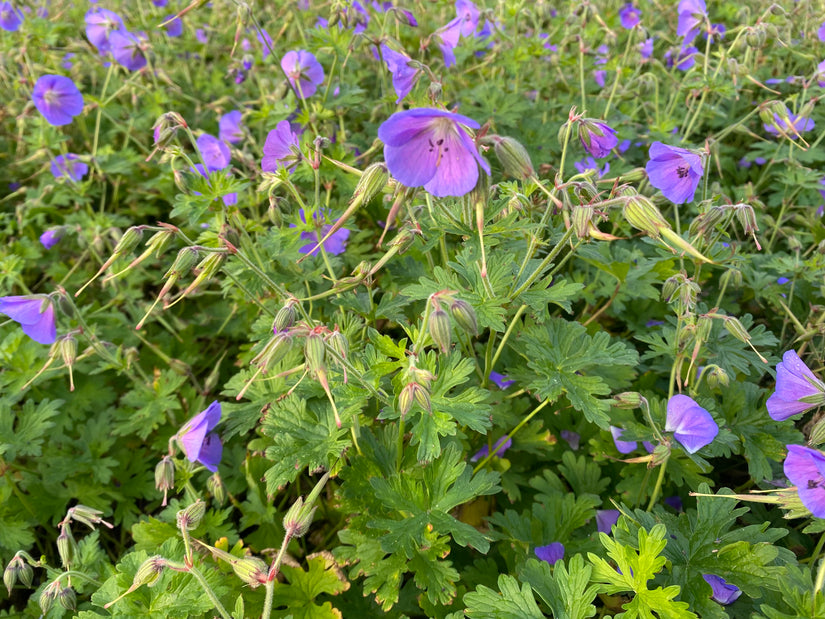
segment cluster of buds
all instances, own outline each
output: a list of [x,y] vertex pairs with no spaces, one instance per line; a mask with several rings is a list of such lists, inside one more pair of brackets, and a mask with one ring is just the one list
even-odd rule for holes
[[[432,341],[441,352],[445,353],[449,351],[452,341],[452,324],[451,317],[461,329],[471,336],[478,336],[478,326],[476,314],[471,305],[465,301],[454,296],[458,292],[450,290],[443,290],[432,294],[428,299],[429,311],[427,322],[427,330]],[[442,307],[442,303],[448,305],[449,314]]]
[[710,206],[693,221],[690,226],[691,235],[702,235],[705,239],[709,239],[712,233],[726,228],[734,217],[738,220],[745,234],[752,237],[758,249],[762,250],[756,235],[758,228],[753,205],[745,203],[714,205]]
[[26,588],[31,587],[33,580],[33,569],[27,560],[31,558],[25,553],[20,551],[13,557],[4,570],[3,575],[3,581],[10,596],[12,589],[19,580]]
[[76,595],[71,587],[62,587],[60,576],[47,586],[43,591],[39,599],[39,606],[44,614],[48,613],[51,609],[56,601],[66,610],[76,610]]
[[410,357],[410,365],[404,374],[404,380],[405,384],[398,397],[398,405],[399,411],[402,417],[409,413],[414,404],[418,404],[421,408],[429,413],[432,412],[430,389],[430,385],[435,378],[431,372],[415,367],[414,362],[414,357]]
[[165,151],[171,144],[176,135],[177,131],[182,128],[186,128],[187,124],[181,115],[176,112],[167,112],[158,117],[153,126],[154,149],[147,158],[146,161],[150,160],[158,150]]
[[676,303],[679,315],[684,316],[693,310],[696,304],[697,296],[701,290],[700,286],[684,272],[679,272],[670,277],[663,283],[662,290],[662,298],[667,303]]

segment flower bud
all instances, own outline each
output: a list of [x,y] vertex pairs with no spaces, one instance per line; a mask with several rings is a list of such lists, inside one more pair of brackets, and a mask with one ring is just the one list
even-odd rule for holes
[[288,539],[303,537],[308,531],[313,519],[316,508],[315,506],[305,505],[301,496],[296,501],[290,508],[284,518],[283,525]]
[[710,389],[715,390],[721,386],[725,388],[729,387],[730,380],[728,374],[724,369],[716,365],[706,366],[703,372],[707,384]]
[[114,250],[114,256],[121,256],[124,254],[132,252],[140,241],[143,235],[143,226],[132,226],[126,230],[117,243]]
[[525,180],[535,175],[533,166],[529,154],[523,145],[516,140],[510,137],[491,134],[482,139],[482,144],[492,144],[494,152],[501,165],[504,172],[513,177],[520,180]]
[[624,409],[632,409],[639,408],[644,400],[640,393],[636,392],[623,392],[613,396],[612,401],[612,405],[617,408]]
[[478,325],[476,313],[471,305],[465,301],[460,299],[455,299],[450,306],[450,312],[453,318],[459,326],[469,335],[474,336],[478,336]]
[[[22,581],[22,573],[24,566],[32,570],[19,555],[15,555],[6,567],[3,573],[3,581],[10,596],[13,588],[19,577]],[[31,576],[29,579],[29,584],[31,584]]]
[[400,255],[404,253],[413,243],[417,235],[422,233],[421,231],[408,227],[403,227],[388,245],[391,247],[398,247],[397,253]]
[[177,278],[176,279],[190,271],[198,261],[199,257],[199,250],[194,247],[184,247],[179,252],[174,262],[164,276],[164,280],[171,277]]
[[386,187],[389,179],[389,175],[388,168],[384,162],[370,164],[363,172],[357,184],[350,203],[357,201],[361,204],[366,204]]
[[135,589],[140,586],[145,585],[152,587],[158,582],[163,571],[166,566],[166,559],[158,555],[154,555],[142,563],[139,567],[135,574],[131,588]]
[[398,405],[400,414],[404,416],[411,410],[414,403],[416,403],[429,413],[432,413],[430,394],[424,386],[415,382],[410,382],[404,387],[399,395]]
[[175,467],[171,457],[167,455],[157,465],[155,471],[155,479],[156,489],[163,492],[164,496],[162,506],[166,506],[167,502],[168,490],[174,490],[175,480]]
[[276,334],[286,331],[294,324],[297,312],[295,308],[296,304],[295,300],[289,299],[277,313],[273,325],[273,332]]
[[589,238],[590,234],[591,223],[594,213],[594,207],[589,204],[573,205],[571,223],[577,238],[582,239]]
[[251,363],[258,366],[264,373],[283,360],[291,348],[292,342],[292,337],[287,330],[276,334],[264,347],[258,355],[252,359]]
[[311,375],[315,375],[320,371],[324,373],[326,369],[325,360],[325,354],[326,350],[324,345],[323,336],[318,333],[312,332],[305,339],[305,346],[304,350],[305,356],[306,366]]
[[669,458],[671,451],[669,446],[662,444],[657,444],[652,454],[652,458],[648,464],[648,468],[653,468],[662,464]]
[[743,276],[741,270],[730,268],[723,273],[720,277],[720,284],[723,286],[729,286],[733,288],[740,288],[743,282]]
[[209,252],[206,256],[194,269],[196,277],[187,287],[182,294],[187,295],[193,291],[205,281],[213,276],[219,271],[222,264],[226,257],[226,253],[222,252]]
[[635,228],[644,232],[650,236],[658,239],[662,230],[671,228],[657,207],[646,196],[636,195],[626,201],[623,211],[624,216],[628,223]]
[[248,556],[237,560],[231,563],[233,570],[238,577],[253,589],[267,582],[268,568],[264,561],[256,557]]
[[154,144],[155,148],[163,149],[170,144],[178,129],[188,127],[181,115],[176,112],[167,112],[158,117],[153,126]]
[[724,321],[724,325],[727,331],[731,333],[735,338],[744,343],[748,343],[751,339],[748,332],[737,318],[731,316],[729,317],[725,317]]
[[61,526],[61,530],[56,541],[58,552],[63,567],[67,567],[71,564],[77,553],[77,544],[72,534],[69,522],[64,522]]
[[38,602],[41,609],[44,615],[52,608],[61,590],[59,579],[49,584],[42,592]]
[[57,598],[60,605],[65,609],[75,611],[76,609],[76,597],[75,593],[71,587],[64,587],[59,592]]
[[190,505],[185,509],[177,512],[177,524],[180,529],[193,530],[197,528],[205,514],[206,506],[204,502],[199,499],[194,503]]
[[100,517],[103,513],[102,511],[80,504],[68,509],[68,516],[73,520],[88,525],[91,529],[95,529],[95,524],[102,524],[110,529],[114,526],[105,521]]
[[64,363],[69,372],[70,386],[70,391],[74,391],[73,371],[73,367],[77,358],[77,343],[75,338],[71,335],[68,335],[59,339],[58,343],[61,356]]
[[431,312],[428,321],[428,332],[435,345],[444,353],[449,351],[451,344],[451,322],[448,313],[439,307],[435,307]]
[[226,500],[226,491],[225,486],[222,481],[222,479],[218,473],[214,473],[207,481],[207,489],[214,499],[215,499],[216,503],[222,506]]

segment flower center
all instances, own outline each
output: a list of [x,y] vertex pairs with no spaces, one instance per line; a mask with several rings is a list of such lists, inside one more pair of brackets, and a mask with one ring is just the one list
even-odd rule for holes
[[679,178],[684,178],[688,176],[689,172],[689,168],[685,166],[679,166],[676,171]]
[[440,165],[443,155],[449,151],[449,147],[444,146],[447,136],[456,131],[454,123],[449,118],[437,118],[432,123],[432,136],[428,138],[429,148],[429,152],[437,151],[436,168]]

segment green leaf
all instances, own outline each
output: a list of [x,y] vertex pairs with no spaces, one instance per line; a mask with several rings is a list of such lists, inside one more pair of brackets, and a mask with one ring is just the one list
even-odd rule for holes
[[519,576],[521,580],[527,582],[532,588],[552,610],[554,619],[586,619],[596,614],[596,609],[592,602],[597,596],[599,586],[589,585],[592,567],[584,562],[582,555],[578,554],[571,558],[567,567],[562,559],[551,566],[546,562],[531,558],[525,564]]
[[51,400],[47,398],[40,401],[37,405],[31,400],[27,400],[17,414],[14,407],[6,400],[0,400],[0,454],[6,461],[13,461],[22,456],[32,456],[36,457],[42,455],[42,444],[49,438],[48,432],[56,423],[51,419],[59,414],[63,400]]
[[324,553],[308,559],[306,572],[300,567],[284,565],[280,568],[288,583],[276,582],[273,594],[273,617],[292,617],[296,619],[340,619],[340,614],[328,600],[319,605],[315,599],[322,594],[335,595],[349,589],[350,585],[329,553]]
[[479,586],[476,591],[467,593],[463,599],[466,606],[465,614],[474,619],[545,619],[535,600],[529,584],[525,583],[520,588],[517,580],[511,576],[503,574],[498,577],[499,593],[483,585]]

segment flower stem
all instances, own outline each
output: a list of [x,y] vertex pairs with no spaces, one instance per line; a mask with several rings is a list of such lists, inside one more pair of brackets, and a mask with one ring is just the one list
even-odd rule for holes
[[646,511],[650,512],[657,500],[660,494],[669,457],[669,455],[661,462],[659,473]]

